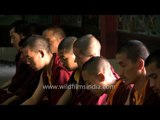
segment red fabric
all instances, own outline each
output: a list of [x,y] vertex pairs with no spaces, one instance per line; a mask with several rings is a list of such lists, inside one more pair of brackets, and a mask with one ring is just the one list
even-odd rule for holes
[[[72,104],[76,104],[81,103],[83,105],[103,105],[105,104],[106,106],[106,103],[108,95],[106,93],[104,98],[104,96],[102,97],[103,96],[98,97],[90,92],[90,91],[86,89],[82,89],[78,91],[76,89],[72,89],[72,93],[74,96],[74,100],[73,98]],[[117,74],[112,66],[111,65],[111,70],[114,75],[116,78],[117,79],[119,79],[120,78],[118,74]],[[85,85],[83,79],[81,75],[80,76],[80,85]],[[72,78],[73,80],[71,81],[75,81],[73,76]]]
[[[52,74],[51,79],[52,85],[56,86],[55,85],[59,88],[57,89],[53,89],[47,90],[48,94],[47,92],[49,100],[53,106],[54,105],[57,103],[59,99],[63,94],[66,89],[60,89],[59,86],[62,85],[68,84],[67,83],[68,81],[72,73],[73,72],[68,71],[67,69],[63,67],[59,57],[57,54],[53,54],[53,57],[52,62],[53,62],[52,67]],[[49,85],[49,82],[47,77],[47,73],[45,71],[43,75],[45,85]]]
[[79,99],[81,104],[84,105],[96,105],[99,99],[100,98],[90,92],[89,90],[82,90],[82,91],[78,97],[78,99]]
[[[115,95],[113,97],[113,105],[124,105],[125,101],[126,102],[129,92],[131,88],[131,87],[124,85],[126,84],[122,82],[119,86],[117,90],[116,91]],[[153,105],[160,104],[160,98],[158,98],[158,97],[149,86],[149,84],[147,84],[147,86],[145,90],[146,90],[146,92],[143,103],[141,104],[144,105]],[[133,88],[130,96],[130,103],[131,105],[135,105],[136,103],[134,94],[135,90],[135,88]]]
[[[67,84],[67,82],[69,79],[71,75],[71,72],[66,71],[64,68],[59,67],[55,70],[57,71],[53,71],[54,77],[53,79],[55,79],[53,85],[57,85],[58,87],[59,88],[59,85],[63,85]],[[66,89],[54,89],[55,90],[51,90],[51,104],[54,105],[58,102],[59,98],[62,96]]]
[[114,94],[113,98],[110,98],[114,101],[112,101],[112,105],[124,105],[127,99],[130,89],[130,87],[127,87],[124,82],[121,82],[117,89],[116,90],[115,94]]
[[97,104],[98,105],[107,105],[107,100],[106,102],[108,95],[106,94],[104,94],[100,96],[98,101]]
[[[90,92],[89,90],[85,89],[81,89],[77,90],[75,89],[71,89],[73,97],[71,104],[74,105],[78,105],[80,103],[82,105],[96,105],[97,102],[99,98]],[[73,73],[69,81],[69,84],[76,84],[76,80],[74,79],[74,75]],[[81,76],[80,77],[79,85],[85,85],[83,80]]]

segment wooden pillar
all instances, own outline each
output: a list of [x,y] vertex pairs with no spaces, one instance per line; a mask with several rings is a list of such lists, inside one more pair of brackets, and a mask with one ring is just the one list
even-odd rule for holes
[[102,47],[101,53],[104,57],[109,58],[114,58],[116,53],[117,47],[117,35],[118,23],[117,16],[115,15],[100,15],[99,18],[99,22],[100,36],[100,40]]

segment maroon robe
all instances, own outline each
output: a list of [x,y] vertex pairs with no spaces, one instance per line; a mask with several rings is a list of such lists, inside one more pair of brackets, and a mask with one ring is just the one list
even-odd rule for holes
[[65,91],[67,89],[60,89],[59,85],[60,86],[67,84],[68,80],[69,80],[72,73],[72,71],[68,71],[62,64],[58,55],[57,54],[53,54],[51,66],[51,70],[52,70],[50,75],[51,79],[50,81],[49,78],[47,76],[47,71],[48,73],[47,69],[45,72],[44,70],[43,76],[44,84],[47,85],[51,85],[59,87],[56,89],[48,89],[47,91],[47,95],[51,104],[54,105],[56,104]]

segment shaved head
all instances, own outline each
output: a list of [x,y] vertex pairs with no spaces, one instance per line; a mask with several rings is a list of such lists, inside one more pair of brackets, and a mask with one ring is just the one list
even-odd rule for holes
[[81,53],[82,54],[88,56],[92,55],[95,56],[100,56],[101,47],[100,43],[96,37],[91,34],[87,34],[87,35],[81,37],[77,39],[77,40],[74,44],[74,48],[79,49],[79,50]]
[[78,37],[70,36],[68,37],[67,37],[60,43],[58,47],[58,51],[64,50],[68,52],[73,52],[73,46],[74,42],[78,39],[76,38]]
[[[101,88],[103,89],[90,89],[92,93],[98,96],[100,96],[104,93],[106,93],[111,90],[108,90],[113,88],[113,85],[117,79],[117,78],[112,71],[112,68],[109,62],[108,61],[108,60],[103,57],[97,56],[98,57],[93,57],[90,59],[85,63],[84,64],[82,68],[82,76],[84,81],[86,85],[96,85],[100,87]],[[110,87],[108,86],[112,86],[112,87],[108,89],[105,87]]]
[[86,62],[83,66],[82,71],[86,71],[90,74],[95,74],[95,75],[99,73],[99,72],[103,72],[104,74],[105,70],[110,69],[111,71],[111,66],[107,59],[106,59],[103,57],[92,57],[91,59]]
[[22,48],[29,47],[33,50],[36,51],[40,49],[43,49],[47,51],[48,53],[51,52],[48,41],[46,39],[39,35],[33,35],[27,38],[22,42],[20,43],[22,44],[20,44]]
[[56,39],[61,40],[65,38],[66,36],[66,35],[62,28],[57,26],[52,26],[50,27],[49,27],[43,31],[43,35],[45,38],[46,33],[49,31],[51,31],[52,35],[54,35],[55,38],[56,36]]
[[149,53],[148,49],[146,47],[141,41],[137,40],[130,40],[124,44],[118,49],[117,54],[126,53],[126,54],[129,60],[130,59],[133,63],[138,62],[136,61],[140,58],[144,60],[148,57]]

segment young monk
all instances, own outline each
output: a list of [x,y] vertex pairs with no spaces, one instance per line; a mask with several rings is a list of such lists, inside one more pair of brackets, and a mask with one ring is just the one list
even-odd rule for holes
[[22,51],[27,61],[27,64],[31,66],[35,71],[44,68],[44,70],[37,88],[31,97],[24,102],[23,105],[34,105],[39,103],[45,95],[47,95],[50,102],[50,104],[55,104],[61,95],[62,93],[63,95],[64,90],[58,89],[59,93],[54,92],[58,90],[54,89],[48,89],[45,87],[43,86],[52,85],[62,85],[66,84],[72,72],[69,71],[60,64],[57,64],[57,61],[54,59],[56,58],[50,49],[50,45],[48,41],[44,38],[40,36],[35,35],[30,37],[22,44]]
[[146,60],[145,63],[145,64],[147,75],[148,80],[149,78],[150,86],[153,90],[152,90],[147,94],[149,94],[148,101],[145,101],[149,104],[154,105],[160,105],[160,49],[157,49],[151,53]]
[[71,71],[73,71],[77,69],[78,67],[77,63],[75,61],[76,56],[74,55],[73,50],[73,46],[74,42],[78,39],[76,38],[78,37],[70,36],[68,37],[67,37],[59,44],[58,49],[58,54],[62,62],[64,67]]
[[128,85],[133,85],[129,91],[128,98],[130,99],[127,99],[126,104],[137,105],[141,105],[145,104],[146,99],[148,91],[149,85],[148,79],[146,77],[146,70],[144,65],[145,63],[145,61],[149,54],[149,52],[145,45],[140,41],[136,40],[131,40],[122,45],[121,47],[118,51],[116,55],[116,59],[118,64],[119,64],[119,74],[121,77],[121,78],[125,80],[127,86]]
[[[115,89],[114,83],[115,84],[117,82],[117,78],[114,74],[112,70],[112,67],[108,61],[108,60],[103,57],[93,57],[85,63],[84,64],[82,68],[82,76],[87,88],[94,94],[99,97],[101,96],[105,96],[113,90],[111,89]],[[104,100],[103,98],[103,104],[100,105],[107,105],[107,96]]]
[[[73,52],[73,46],[74,42],[78,39],[76,37],[72,36],[68,37],[66,37],[60,44],[58,47],[58,53],[63,64],[68,70],[73,70],[73,74],[72,74],[71,78],[75,76],[78,77],[77,74],[75,74],[78,68],[78,64],[75,61],[76,56],[75,55]],[[72,97],[72,95],[71,90],[70,90],[66,88],[67,90],[66,89],[65,94],[68,96],[63,95],[63,97],[61,97],[58,103],[58,106],[60,101],[60,105],[63,104],[69,104],[68,101],[71,101]],[[70,100],[65,99],[67,98]],[[62,100],[62,104],[61,102]]]

